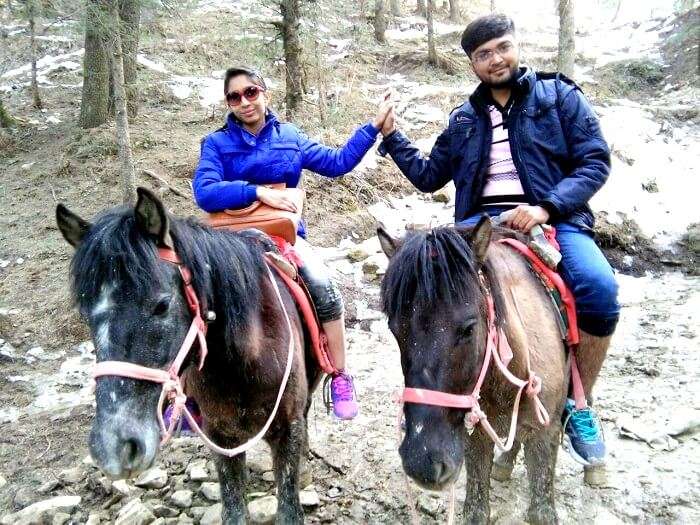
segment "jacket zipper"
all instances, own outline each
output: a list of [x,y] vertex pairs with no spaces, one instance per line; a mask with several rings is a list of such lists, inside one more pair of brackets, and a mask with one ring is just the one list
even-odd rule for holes
[[520,155],[520,149],[514,138],[514,137],[519,131],[520,122],[522,113],[522,106],[518,107],[519,113],[511,119],[509,114],[509,120],[513,120],[509,124],[508,136],[511,153],[514,163],[520,179],[524,187],[525,194],[529,202],[534,202],[537,200],[533,192],[531,180]]

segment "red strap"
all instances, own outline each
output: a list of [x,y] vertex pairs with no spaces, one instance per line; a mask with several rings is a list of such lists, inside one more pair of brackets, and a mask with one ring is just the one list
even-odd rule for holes
[[304,322],[308,329],[312,349],[321,368],[326,374],[335,374],[339,372],[332,363],[329,357],[325,337],[317,321],[312,307],[306,294],[299,284],[294,281],[291,277],[284,272],[270,259],[266,257],[269,266],[275,269],[276,273],[281,277],[298,306]]
[[579,335],[577,325],[575,303],[573,295],[558,273],[544,264],[531,249],[518,240],[510,238],[499,239],[499,243],[508,245],[515,249],[527,258],[531,263],[537,272],[557,289],[565,306],[568,324],[567,343],[573,346],[579,344]]

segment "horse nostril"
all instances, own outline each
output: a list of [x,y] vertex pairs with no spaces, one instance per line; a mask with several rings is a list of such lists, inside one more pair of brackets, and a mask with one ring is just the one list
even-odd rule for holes
[[433,464],[434,479],[438,484],[442,484],[448,481],[452,474],[452,470],[449,465],[447,461],[435,461]]
[[129,471],[134,470],[135,466],[140,462],[143,448],[140,442],[135,438],[128,438],[123,443],[121,451],[121,462],[124,469]]

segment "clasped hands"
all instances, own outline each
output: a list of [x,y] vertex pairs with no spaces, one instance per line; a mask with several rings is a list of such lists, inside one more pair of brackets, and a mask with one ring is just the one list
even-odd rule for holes
[[394,102],[392,98],[392,92],[388,91],[383,96],[378,108],[377,113],[372,122],[373,126],[381,132],[385,137],[393,132],[396,128],[396,123],[394,106]]

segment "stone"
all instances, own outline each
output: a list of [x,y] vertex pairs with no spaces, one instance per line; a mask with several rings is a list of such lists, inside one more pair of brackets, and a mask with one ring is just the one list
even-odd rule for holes
[[209,479],[209,476],[206,465],[206,460],[199,460],[189,464],[186,470],[186,474],[189,479],[193,481],[203,481]]
[[55,479],[47,481],[38,488],[37,491],[38,493],[43,495],[47,494],[51,492],[60,486],[60,482]]
[[198,507],[194,507],[190,508],[189,513],[192,518],[196,521],[200,520],[202,516],[203,516],[207,509],[206,507],[196,506]]
[[262,478],[265,481],[269,482],[273,482],[275,481],[275,477],[274,472],[270,471],[263,473]]
[[115,525],[146,525],[154,521],[155,517],[149,509],[143,504],[139,498],[135,498],[124,505],[120,510],[115,521]]
[[166,519],[161,517],[162,518],[158,518],[149,525],[165,525],[166,521]]
[[1,525],[28,525],[38,523],[45,523],[58,513],[70,513],[81,503],[81,496],[60,496],[32,504],[18,512],[4,516],[0,522]]
[[277,510],[277,498],[274,496],[265,496],[265,497],[248,502],[248,510],[250,517],[251,524],[266,525],[274,523]]
[[127,497],[131,495],[134,491],[133,487],[124,479],[120,479],[112,482],[111,485],[111,489],[114,494],[118,494]]
[[188,508],[192,505],[193,495],[192,491],[187,489],[175,491],[170,497],[170,501],[177,507],[183,509]]
[[175,517],[179,515],[179,511],[170,507],[163,505],[155,505],[153,508],[153,513],[156,517],[169,518]]
[[700,223],[694,223],[688,226],[687,231],[685,238],[686,243],[689,251],[697,255],[700,255]]
[[200,519],[200,525],[221,525],[222,523],[221,517],[222,509],[222,505],[219,503],[209,507],[204,514]]
[[362,261],[369,257],[369,255],[363,248],[359,247],[352,248],[354,249],[349,250],[347,254],[347,258],[354,263]]
[[71,518],[70,514],[60,512],[55,514],[52,520],[52,525],[63,525],[68,522]]
[[96,467],[92,458],[89,454],[85,456],[82,461],[82,465],[86,466],[87,467]]
[[362,269],[366,276],[374,279],[384,274],[388,265],[388,260],[386,256],[382,254],[374,254],[366,259],[362,265]]
[[155,467],[144,472],[135,480],[134,484],[139,487],[150,489],[159,489],[165,487],[168,481],[168,476],[167,472],[160,468]]
[[190,525],[194,524],[194,522],[186,513],[182,513],[178,516],[177,520],[177,524],[180,525]]
[[252,472],[262,473],[273,470],[272,460],[269,454],[259,454],[247,459],[247,464],[249,468]]
[[7,485],[7,481],[4,477],[0,475],[0,489],[1,489]]
[[441,499],[430,494],[420,493],[418,499],[418,507],[425,513],[433,517],[437,516],[440,510],[441,504]]
[[90,513],[86,522],[85,521],[85,525],[98,525],[101,523],[102,519],[100,514],[96,513]]
[[200,493],[208,500],[216,502],[216,501],[220,501],[221,497],[220,484],[212,482],[206,482],[201,485],[200,489]]
[[317,492],[313,486],[310,486],[303,490],[299,492],[300,501],[303,507],[317,507],[320,503],[320,498]]
[[60,472],[58,476],[59,481],[65,485],[71,485],[79,482],[85,479],[85,473],[82,468],[78,467],[73,467],[75,468],[66,469]]
[[35,490],[30,487],[25,486],[17,489],[13,497],[13,501],[15,508],[19,508],[22,509],[36,502],[39,498],[36,497]]

